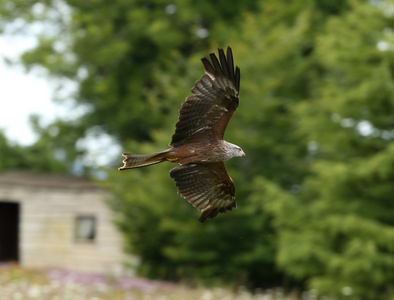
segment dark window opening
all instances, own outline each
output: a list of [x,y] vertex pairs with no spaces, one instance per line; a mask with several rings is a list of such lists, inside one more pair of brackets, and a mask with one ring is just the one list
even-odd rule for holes
[[19,219],[20,207],[19,203],[13,202],[0,202],[0,262],[19,262]]
[[94,242],[96,237],[96,217],[94,216],[82,215],[84,216],[77,216],[75,222],[75,241],[78,242]]

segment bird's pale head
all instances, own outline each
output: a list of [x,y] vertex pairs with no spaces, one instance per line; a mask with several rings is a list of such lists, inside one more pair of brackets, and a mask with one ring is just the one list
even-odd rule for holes
[[234,144],[228,143],[229,147],[229,152],[230,158],[235,157],[245,157],[245,154],[243,150],[238,146]]

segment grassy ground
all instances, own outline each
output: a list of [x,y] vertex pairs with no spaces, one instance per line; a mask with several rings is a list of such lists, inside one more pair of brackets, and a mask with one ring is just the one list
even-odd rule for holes
[[285,298],[280,291],[268,291],[252,294],[240,288],[238,292],[233,292],[227,289],[220,288],[208,289],[203,288],[193,289],[165,282],[154,281],[138,278],[110,278],[99,275],[81,273],[55,269],[47,270],[37,270],[27,269],[14,265],[4,265],[0,267],[0,300],[107,300],[180,300],[184,299],[191,300],[278,300],[295,300],[296,298],[290,296]]

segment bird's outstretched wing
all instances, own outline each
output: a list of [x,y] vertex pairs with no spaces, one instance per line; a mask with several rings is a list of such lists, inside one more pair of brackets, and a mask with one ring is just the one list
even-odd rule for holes
[[185,198],[195,207],[202,211],[202,214],[199,220],[202,224],[207,218],[214,218],[219,212],[223,213],[236,207],[235,196],[235,189],[233,181],[228,174],[223,162],[216,162],[214,163],[208,163],[186,164],[175,167],[170,172],[170,177],[174,179],[178,190],[178,193]]
[[192,89],[193,96],[189,96],[182,105],[179,114],[179,120],[176,125],[176,129],[171,141],[170,146],[175,147],[186,143],[192,139],[204,138],[219,139],[223,139],[224,132],[231,117],[238,106],[239,100],[238,100],[240,80],[240,71],[238,67],[234,68],[232,51],[230,47],[227,48],[227,58],[225,55],[223,49],[219,49],[219,61],[213,52],[210,56],[212,63],[206,58],[201,59],[205,69],[205,74],[197,81]]

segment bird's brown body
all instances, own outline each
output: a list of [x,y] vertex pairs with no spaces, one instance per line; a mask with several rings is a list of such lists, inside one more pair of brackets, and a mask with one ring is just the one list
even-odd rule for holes
[[207,59],[203,58],[205,73],[195,84],[192,90],[193,96],[188,97],[179,111],[179,118],[169,149],[156,153],[143,155],[133,154],[125,154],[124,165],[120,170],[142,167],[167,161],[181,164],[170,171],[170,177],[174,179],[180,195],[184,197],[194,206],[203,211],[199,222],[204,222],[208,217],[212,218],[220,212],[224,212],[236,206],[234,184],[222,162],[236,156],[246,156],[241,148],[233,144],[226,142],[223,138],[225,130],[230,119],[238,106],[238,100],[240,77],[239,68],[234,68],[231,48],[228,47],[226,57],[222,49],[219,49],[219,61],[214,54],[210,54],[212,65]]
[[[223,140],[213,141],[208,143],[201,143],[200,141],[196,141],[192,143],[183,145],[168,149],[164,151],[158,153],[154,156],[146,161],[151,162],[159,160],[164,161],[175,162],[180,164],[199,163],[219,162],[232,158],[227,156],[227,148],[228,150],[227,142]],[[207,147],[218,149],[213,153],[206,153]]]

